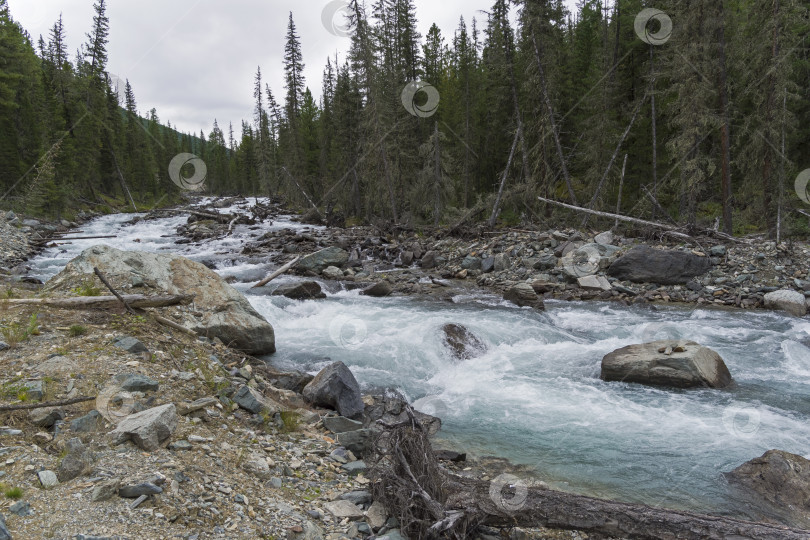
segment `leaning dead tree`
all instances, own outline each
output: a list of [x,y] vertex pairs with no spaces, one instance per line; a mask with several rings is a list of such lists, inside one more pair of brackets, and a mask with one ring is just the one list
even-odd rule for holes
[[535,487],[528,487],[518,482],[512,485],[459,477],[446,470],[434,455],[426,430],[408,406],[409,420],[393,425],[376,422],[384,428],[376,440],[371,476],[375,500],[381,501],[390,513],[399,519],[403,534],[410,538],[429,539],[448,538],[460,540],[471,537],[479,526],[506,527],[542,527],[585,531],[591,534],[641,539],[677,538],[682,540],[746,538],[751,539],[807,539],[810,532],[782,526],[652,507],[647,505],[616,502]]

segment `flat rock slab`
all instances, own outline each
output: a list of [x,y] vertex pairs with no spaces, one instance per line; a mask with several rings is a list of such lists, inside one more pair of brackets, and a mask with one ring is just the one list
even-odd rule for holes
[[281,406],[270,399],[264,396],[258,391],[244,384],[233,397],[233,401],[242,408],[252,413],[257,414],[264,412],[270,414],[274,414],[281,411]]
[[138,374],[128,374],[120,374],[115,377],[116,382],[120,385],[123,390],[135,392],[136,391],[142,392],[155,391],[159,390],[159,382],[147,376]]
[[335,501],[331,501],[324,504],[324,508],[336,518],[340,520],[348,518],[348,519],[353,520],[362,519],[364,516],[363,511],[355,504],[347,500],[339,500]]
[[123,486],[119,488],[118,495],[123,498],[137,498],[143,495],[149,495],[158,494],[163,492],[162,488],[152,483],[146,482],[137,484]]
[[121,336],[113,339],[113,345],[117,348],[121,349],[127,352],[135,354],[149,351],[146,346],[136,338],[129,336]]
[[120,444],[126,441],[130,440],[143,450],[152,451],[161,447],[163,443],[167,441],[177,427],[178,420],[175,405],[171,403],[126,416],[110,434],[113,444]]
[[699,387],[724,388],[733,383],[733,379],[721,357],[714,351],[695,342],[683,340],[662,340],[649,343],[627,346],[610,353],[603,358],[601,366],[601,379],[607,381],[635,382],[641,384],[682,388]]
[[612,263],[607,271],[608,275],[627,281],[642,283],[647,282],[665,285],[684,284],[692,279],[705,273],[711,268],[711,260],[707,257],[703,257],[686,252],[671,250],[661,250],[642,245],[632,248],[629,252]]
[[785,311],[795,316],[802,317],[807,314],[807,308],[805,296],[801,292],[785,289],[766,293],[763,298],[765,308]]

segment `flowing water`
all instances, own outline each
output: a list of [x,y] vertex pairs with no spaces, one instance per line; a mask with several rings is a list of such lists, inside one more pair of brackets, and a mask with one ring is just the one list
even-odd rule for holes
[[[235,285],[275,327],[278,353],[268,358],[274,365],[316,372],[330,361],[341,360],[351,368],[365,390],[397,387],[421,410],[443,418],[441,437],[473,455],[497,455],[528,466],[548,484],[568,491],[668,507],[742,515],[741,504],[729,489],[722,474],[773,447],[810,457],[810,349],[799,342],[810,338],[810,321],[768,312],[665,308],[628,308],[611,303],[547,301],[545,313],[512,306],[486,294],[459,294],[453,303],[395,297],[382,299],[365,297],[333,283],[322,283],[329,296],[325,300],[300,302],[249,290],[250,282]],[[731,390],[669,390],[599,380],[601,356],[624,345],[668,337],[685,337],[712,348],[723,357],[737,383]],[[185,215],[127,225],[132,215],[110,215],[83,225],[84,234],[116,234],[112,247],[177,253],[215,265],[222,276],[236,276],[241,282],[258,281],[270,268],[264,261],[238,255],[248,235],[286,228],[302,230],[306,227],[282,218],[269,227],[236,226],[232,236],[198,245],[175,244],[174,228],[185,222]],[[487,343],[487,351],[476,359],[454,363],[441,341],[440,328],[445,323],[462,323]],[[31,262],[31,275],[46,280],[84,249],[104,240],[80,241],[47,250]],[[268,288],[297,278],[284,275]]]

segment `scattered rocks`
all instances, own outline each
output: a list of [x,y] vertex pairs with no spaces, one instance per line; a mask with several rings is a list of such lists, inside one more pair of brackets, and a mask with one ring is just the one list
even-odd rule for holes
[[655,249],[645,245],[641,245],[633,248],[626,254],[611,264],[608,270],[608,274],[619,279],[638,283],[649,282],[661,284],[684,284],[693,278],[705,274],[711,267],[710,259],[687,252]]
[[169,438],[177,427],[177,417],[175,405],[171,403],[126,416],[110,434],[114,445],[130,440],[140,448],[147,451],[152,451],[161,447]]
[[289,284],[281,285],[274,290],[272,295],[277,296],[284,296],[288,298],[297,300],[320,299],[326,298],[326,294],[322,292],[321,286],[316,282],[308,281],[298,282]]
[[321,370],[309,384],[303,389],[303,396],[308,402],[318,406],[331,407],[347,418],[357,418],[361,416],[365,407],[361,396],[359,385],[351,372],[343,362],[336,362]]
[[726,474],[730,483],[745,491],[756,502],[764,503],[765,514],[775,514],[781,516],[791,525],[805,528],[810,526],[810,461],[801,456],[779,450],[769,450],[762,455],[743,464]]
[[644,384],[682,388],[699,387],[724,388],[730,385],[733,380],[723,360],[716,352],[693,341],[662,340],[649,343],[627,346],[610,353],[603,358],[601,366],[601,379],[607,381],[634,382]]
[[460,360],[466,360],[482,355],[487,349],[486,344],[463,325],[449,323],[444,325],[442,329],[445,344],[450,350],[454,358]]
[[337,435],[337,441],[347,449],[354,453],[357,456],[365,456],[371,449],[373,438],[373,432],[369,429],[360,429],[341,433]]
[[63,409],[56,407],[51,407],[47,408],[32,409],[28,415],[29,421],[33,424],[39,427],[50,428],[59,420],[64,420],[65,416],[65,412]]
[[361,292],[362,295],[375,297],[384,297],[390,295],[393,291],[391,284],[386,281],[381,281],[362,291]]
[[769,292],[764,295],[764,305],[766,308],[786,311],[792,315],[799,317],[803,317],[807,312],[806,300],[804,294],[791,290],[779,290],[777,291]]

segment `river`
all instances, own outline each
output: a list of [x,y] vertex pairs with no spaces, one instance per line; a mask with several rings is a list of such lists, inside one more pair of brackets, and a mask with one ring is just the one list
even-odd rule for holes
[[[176,244],[175,228],[186,221],[185,215],[126,225],[134,214],[104,216],[82,226],[83,235],[113,234],[118,237],[108,243],[116,248],[176,253],[214,265],[221,276],[236,276],[236,286],[275,328],[278,353],[266,359],[278,367],[302,369],[314,373],[330,361],[341,360],[351,368],[364,390],[395,386],[422,410],[440,416],[444,423],[440,437],[475,456],[497,455],[528,466],[550,486],[573,492],[659,506],[746,516],[721,474],[775,447],[810,458],[810,350],[799,342],[810,338],[810,321],[769,312],[671,308],[627,307],[612,303],[547,301],[545,313],[512,306],[491,295],[460,293],[452,304],[403,297],[367,298],[334,282],[322,282],[328,297],[320,301],[295,301],[248,289],[271,269],[263,260],[238,255],[249,236],[286,228],[302,230],[308,228],[283,217],[259,230],[239,224],[229,238],[198,244]],[[668,390],[599,380],[601,356],[625,345],[667,337],[687,337],[719,352],[738,384],[730,390]],[[458,363],[453,361],[441,343],[440,326],[451,322],[465,325],[487,343],[487,352],[478,358]],[[31,275],[46,280],[87,247],[105,240],[81,240],[46,250],[30,261]],[[298,278],[283,275],[266,289]]]

